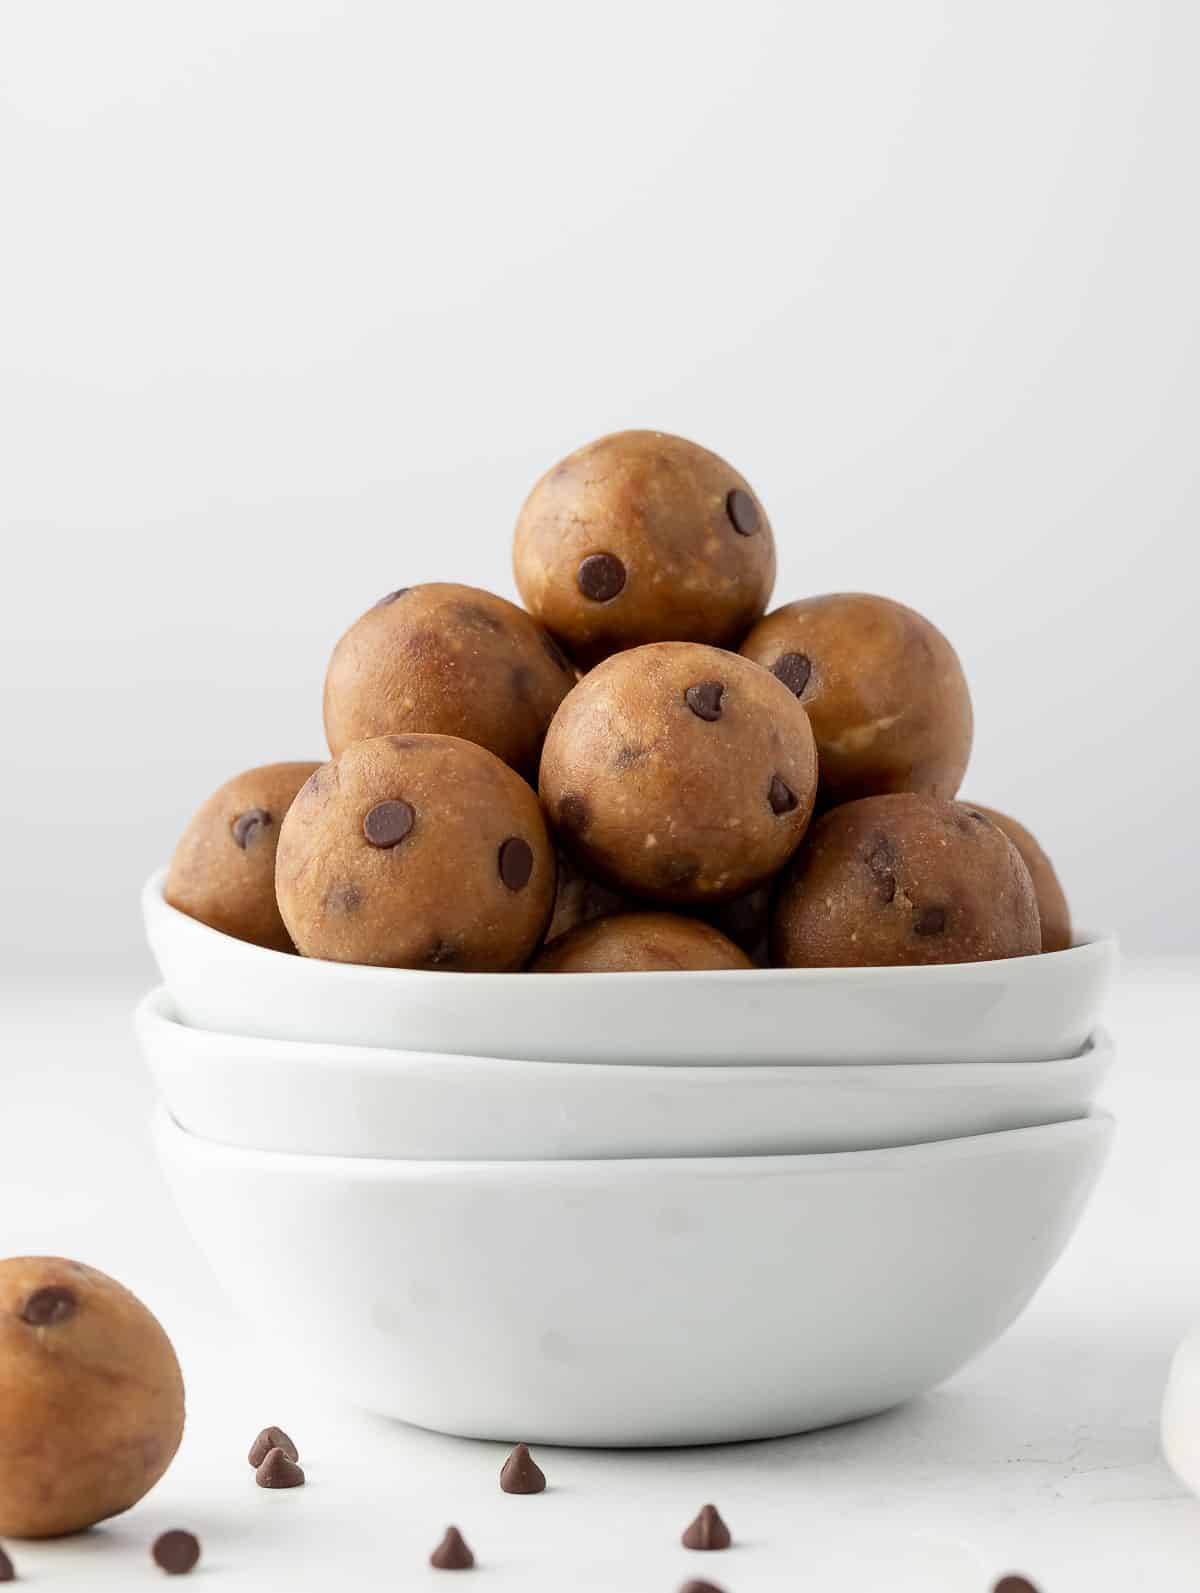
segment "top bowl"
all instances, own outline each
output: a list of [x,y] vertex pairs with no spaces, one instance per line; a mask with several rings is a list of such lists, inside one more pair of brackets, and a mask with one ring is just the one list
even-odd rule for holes
[[1087,940],[1066,951],[1006,960],[940,966],[590,974],[484,974],[406,970],[321,961],[264,949],[215,931],[168,906],[163,895],[165,868],[150,877],[142,897],[148,939],[181,1021],[192,1027],[257,1037],[544,1061],[611,1062],[689,1065],[1048,1061],[1077,1054],[1088,1040],[1115,965],[1116,945],[1111,936]]

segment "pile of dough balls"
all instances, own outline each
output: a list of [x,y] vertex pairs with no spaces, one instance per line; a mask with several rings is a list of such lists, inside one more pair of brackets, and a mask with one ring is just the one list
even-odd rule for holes
[[771,522],[757,492],[729,463],[693,442],[658,432],[632,431],[608,435],[570,454],[536,482],[517,518],[512,563],[524,609],[486,591],[447,582],[396,588],[377,600],[336,643],[325,678],[324,719],[330,762],[272,764],[235,776],[204,802],[179,842],[166,884],[168,902],[211,927],[268,949],[339,961],[418,969],[562,972],[927,964],[1022,956],[1071,945],[1070,912],[1052,865],[1030,832],[1004,814],[956,799],[972,747],[973,706],[952,644],[923,616],[887,597],[845,593],[803,598],[768,611],[777,567]]

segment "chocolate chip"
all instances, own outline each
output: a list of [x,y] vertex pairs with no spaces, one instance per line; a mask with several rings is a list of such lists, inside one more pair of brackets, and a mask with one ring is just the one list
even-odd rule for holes
[[232,823],[232,834],[235,844],[245,851],[260,838],[263,832],[273,824],[272,814],[261,808],[253,808],[239,815]]
[[16,1572],[10,1559],[1,1547],[0,1550],[0,1583],[12,1582],[16,1580]]
[[558,805],[558,822],[560,827],[582,835],[591,823],[591,811],[587,800],[578,793],[568,792],[561,799]]
[[780,656],[771,667],[771,672],[798,697],[802,695],[809,682],[812,671],[811,659],[805,654],[790,652]]
[[39,1289],[27,1299],[19,1314],[22,1320],[30,1325],[39,1327],[52,1326],[62,1323],[74,1315],[78,1308],[79,1303],[74,1291],[67,1287],[51,1285]]
[[442,1540],[430,1555],[430,1566],[440,1569],[458,1570],[472,1568],[475,1563],[473,1554],[456,1527],[450,1526],[446,1530]]
[[153,1542],[152,1555],[155,1562],[164,1572],[171,1575],[186,1574],[194,1568],[200,1557],[200,1545],[196,1536],[186,1530],[177,1529],[164,1532]]
[[255,1480],[258,1486],[265,1489],[287,1489],[305,1485],[305,1475],[304,1470],[288,1456],[282,1447],[271,1448],[255,1471]]
[[625,742],[618,746],[613,753],[612,764],[615,769],[622,770],[632,767],[644,761],[647,756],[647,749],[642,745]]
[[498,864],[500,877],[505,886],[514,892],[519,891],[527,885],[532,873],[534,860],[532,850],[526,841],[518,837],[510,837],[499,847]]
[[577,570],[577,584],[583,595],[593,601],[602,603],[612,600],[623,590],[626,582],[626,570],[620,559],[610,553],[597,553],[589,556],[582,561]]
[[294,1442],[284,1430],[276,1426],[270,1426],[265,1428],[258,1434],[250,1448],[247,1458],[251,1467],[257,1468],[266,1458],[271,1449],[279,1447],[291,1461],[299,1461],[299,1452]]
[[723,1593],[722,1589],[707,1581],[692,1579],[685,1583],[681,1588],[679,1593]]
[[1018,1575],[1005,1575],[994,1586],[993,1593],[1038,1593],[1036,1586],[1024,1576]]
[[370,809],[363,819],[363,830],[366,840],[372,845],[379,848],[390,848],[399,844],[412,830],[415,819],[414,810],[410,804],[400,799],[380,802]]
[[543,1492],[546,1487],[545,1475],[533,1459],[526,1443],[517,1443],[503,1465],[500,1475],[500,1488],[508,1494],[529,1495]]
[[714,1505],[706,1504],[684,1532],[681,1540],[684,1547],[695,1550],[723,1550],[730,1547],[732,1540],[730,1532]]
[[721,717],[724,687],[722,683],[710,681],[688,687],[685,691],[684,698],[689,709],[698,717],[707,722],[713,722]]
[[405,587],[392,591],[379,600],[376,606],[388,606],[402,596],[410,592],[413,588]]
[[560,670],[573,677],[574,670],[560,647],[548,632],[542,631],[541,636],[543,647],[550,658]]
[[867,865],[876,879],[878,900],[884,905],[889,904],[894,900],[896,892],[896,879],[893,871],[897,860],[895,848],[889,838],[883,835],[877,835],[874,840],[872,849],[866,859]]
[[917,935],[926,936],[940,935],[945,931],[947,915],[945,908],[940,906],[924,908],[914,920],[913,929]]
[[793,811],[798,805],[798,799],[795,794],[779,775],[775,773],[771,780],[768,792],[768,799],[773,812],[777,816]]
[[322,907],[326,912],[336,916],[347,916],[357,911],[362,904],[362,893],[356,885],[347,882],[330,888],[325,894],[322,900]]
[[752,497],[742,489],[736,488],[730,491],[726,500],[726,507],[728,516],[736,531],[745,536],[750,536],[759,530],[760,516],[756,505]]

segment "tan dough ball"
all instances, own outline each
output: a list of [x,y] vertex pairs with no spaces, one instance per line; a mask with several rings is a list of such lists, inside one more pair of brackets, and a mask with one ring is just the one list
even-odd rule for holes
[[126,1510],[139,1501],[163,1475],[179,1447],[184,1423],[184,1386],[174,1350],[159,1322],[131,1293],[103,1273],[67,1259],[22,1257],[0,1261],[0,1537],[45,1538],[78,1531]]
[[513,557],[516,582],[527,607],[587,668],[615,651],[659,640],[689,640],[734,648],[767,607],[775,577],[775,540],[765,511],[745,479],[720,457],[685,439],[654,431],[628,431],[605,436],[575,451],[543,476],[527,497],[516,526]]
[[235,776],[209,797],[190,821],[175,850],[165,886],[166,901],[180,911],[224,933],[267,948],[290,952],[293,948],[276,903],[274,883],[275,857],[282,821],[298,790],[319,766],[315,761],[265,765]]
[[1046,952],[1068,949],[1072,943],[1072,928],[1070,908],[1064,891],[1051,861],[1034,836],[1022,825],[1010,816],[978,804],[964,804],[982,813],[1001,829],[1017,849],[1030,872],[1039,908],[1042,950]]
[[284,920],[301,954],[328,960],[401,967],[471,971],[504,971],[522,968],[541,941],[552,907],[555,888],[555,857],[538,801],[530,786],[490,752],[455,736],[385,736],[354,744],[309,779],[288,814],[279,842],[275,888]]
[[392,733],[431,732],[461,737],[488,749],[530,780],[535,780],[543,736],[556,708],[575,681],[576,671],[550,636],[523,610],[491,593],[463,585],[430,583],[392,592],[361,616],[336,645],[327,672],[324,694],[324,722],[330,749],[335,757],[354,742]]
[[1040,951],[1041,937],[1036,900],[1028,869],[1003,832],[975,810],[921,794],[891,794],[840,805],[816,820],[776,894],[772,918],[772,959],[782,966],[862,966],[954,963],[1028,955]]
[[811,815],[817,779],[816,753],[806,713],[787,688],[769,674],[735,654],[692,643],[658,643],[617,654],[592,670],[566,698],[548,733],[541,768],[541,795],[562,843],[585,871],[632,895],[654,901],[701,905],[729,899],[753,888],[779,870],[799,844]]
[[746,969],[753,966],[748,956],[717,930],[701,921],[664,912],[637,912],[606,917],[582,924],[545,947],[529,971],[548,973],[598,973],[660,970],[664,971]]
[[809,714],[820,756],[821,807],[876,794],[915,791],[950,799],[956,794],[967,765],[974,732],[969,690],[957,654],[940,631],[912,609],[883,597],[861,594],[832,594],[789,603],[767,615],[745,638],[741,653],[767,668],[792,689]]

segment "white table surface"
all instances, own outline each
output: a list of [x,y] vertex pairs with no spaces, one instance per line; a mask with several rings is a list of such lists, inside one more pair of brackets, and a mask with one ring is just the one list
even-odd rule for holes
[[[1120,1122],[1113,1159],[1079,1233],[1033,1306],[1002,1341],[937,1392],[884,1417],[806,1437],[704,1450],[623,1453],[539,1450],[552,1487],[542,1497],[510,1498],[496,1487],[501,1447],[444,1438],[342,1409],[323,1395],[320,1365],[299,1372],[241,1328],[173,1210],[146,1143],[150,1093],[129,1030],[133,990],[9,989],[0,1008],[3,1150],[0,1160],[0,1254],[57,1253],[86,1261],[116,1276],[148,1301],[174,1338],[189,1387],[189,1423],[181,1452],[166,1478],[135,1511],[85,1536],[53,1544],[7,1544],[23,1580],[46,1589],[130,1589],[159,1580],[147,1547],[160,1530],[186,1525],[202,1539],[201,1585],[241,1591],[444,1587],[426,1557],[447,1522],[457,1522],[478,1554],[477,1584],[500,1589],[672,1593],[689,1577],[711,1578],[730,1593],[788,1589],[986,1592],[1001,1571],[1021,1569],[1046,1593],[1167,1592],[1200,1588],[1200,1505],[1173,1478],[1158,1453],[1157,1410],[1173,1346],[1200,1318],[1198,964],[1128,970],[1107,1011],[1119,1060],[1106,1100]],[[309,1484],[277,1494],[256,1489],[243,1452],[265,1423],[280,1423],[299,1441]],[[699,1505],[717,1502],[738,1541],[728,1554],[689,1555],[677,1538]]]

